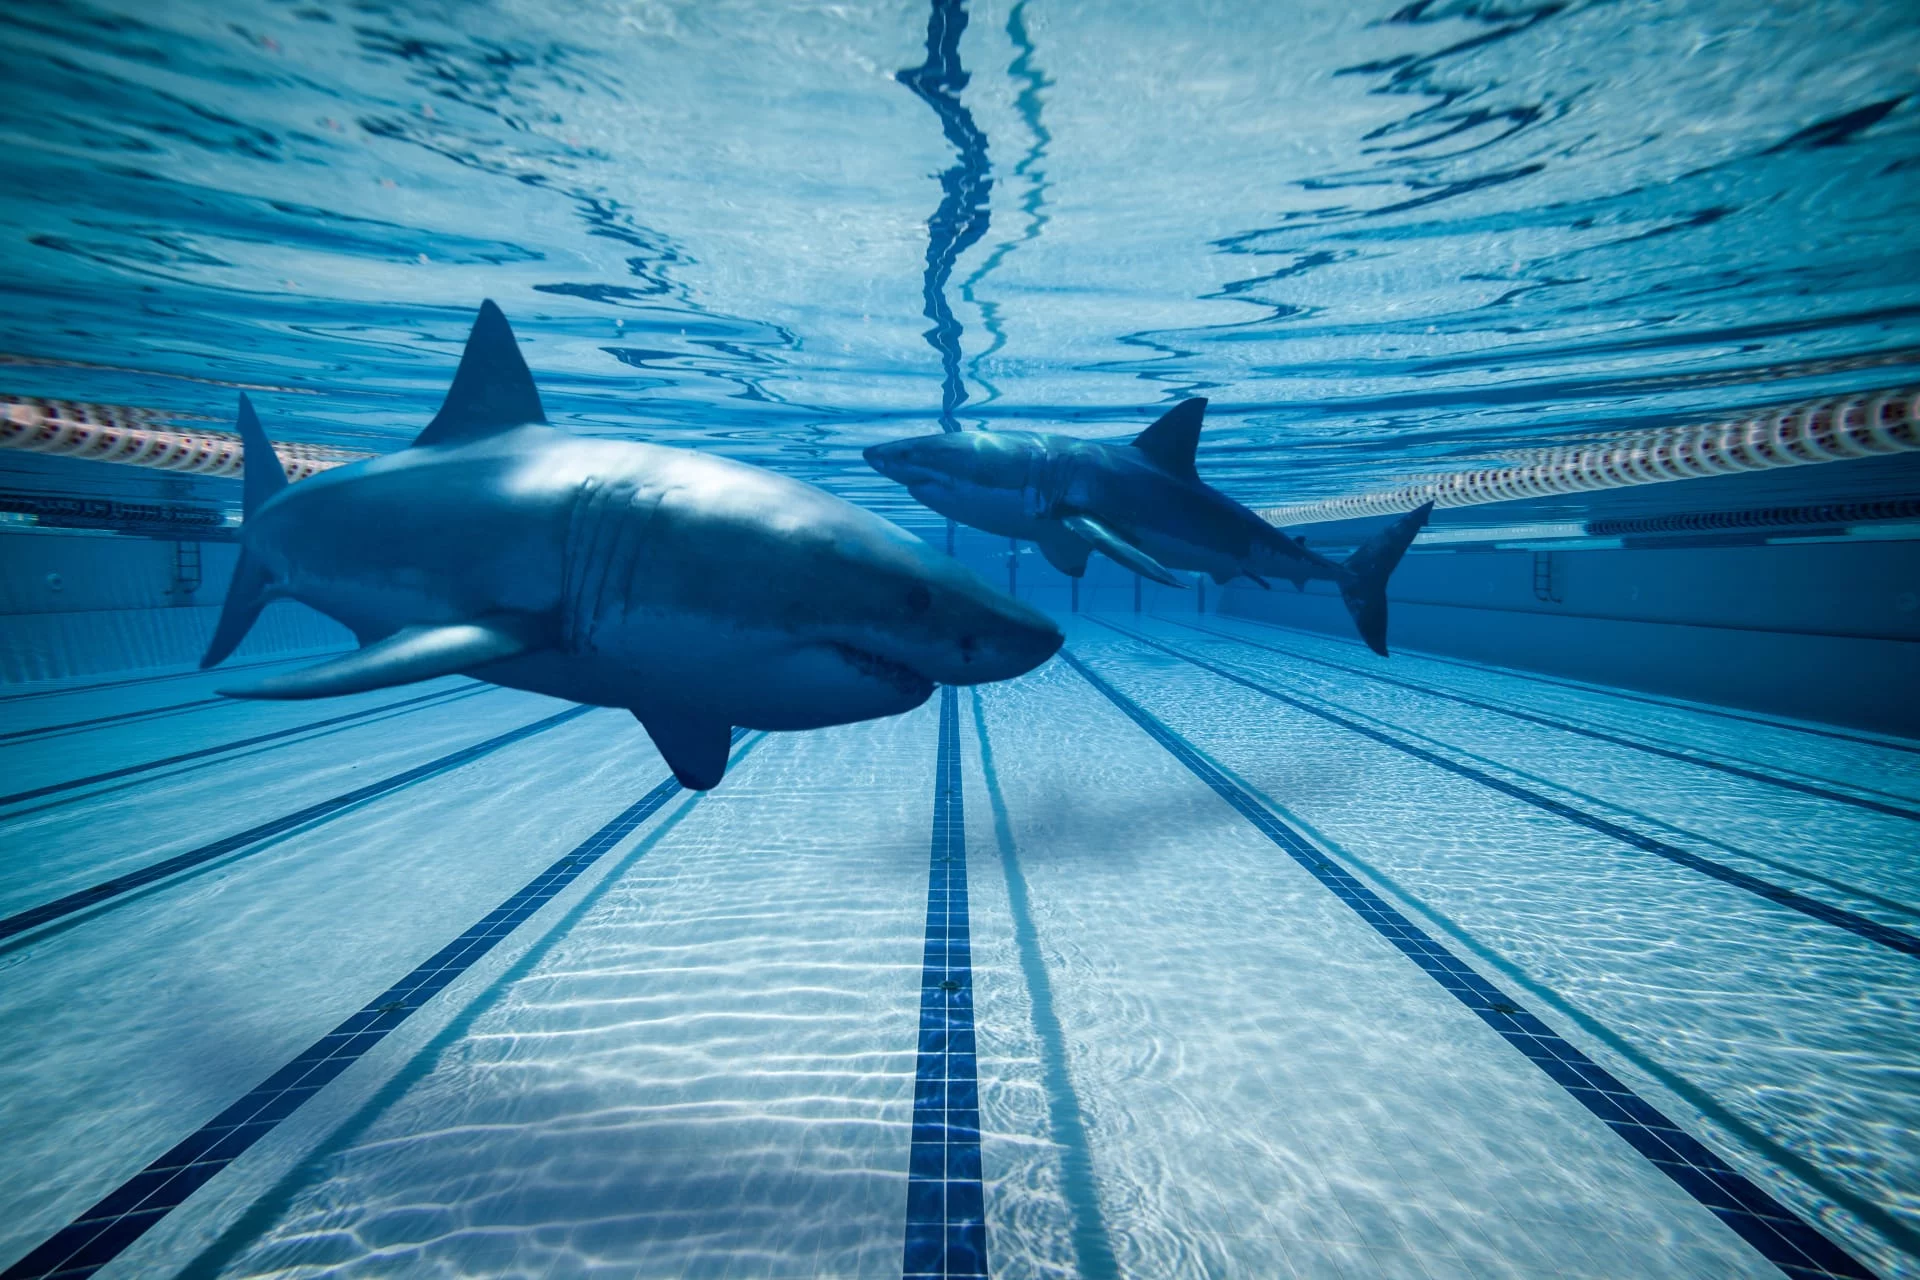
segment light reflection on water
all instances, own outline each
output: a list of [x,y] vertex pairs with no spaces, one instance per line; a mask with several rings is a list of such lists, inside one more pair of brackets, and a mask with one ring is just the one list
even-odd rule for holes
[[322,394],[268,401],[274,429],[289,437],[389,448],[432,411],[476,300],[494,295],[514,318],[555,415],[578,428],[702,445],[786,468],[900,515],[908,501],[859,463],[861,446],[936,423],[1046,423],[1103,435],[1125,430],[1152,404],[1198,392],[1216,402],[1202,470],[1256,504],[1346,490],[1421,462],[1579,425],[1645,422],[1903,380],[1917,361],[1915,79],[1920,33],[1895,4],[1827,3],[1768,10],[1741,3],[1132,5],[878,2],[834,6],[639,3],[291,7],[255,0],[230,6],[18,3],[3,14],[1,119],[18,175],[0,197],[16,246],[0,312],[0,352],[108,367],[15,366],[12,389],[227,416],[226,394],[155,373],[271,384]]

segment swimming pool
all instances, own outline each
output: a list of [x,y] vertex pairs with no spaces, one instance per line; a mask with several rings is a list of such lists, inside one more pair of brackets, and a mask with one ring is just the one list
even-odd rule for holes
[[[0,115],[16,153],[0,346],[10,444],[0,463],[0,1263],[6,1276],[1313,1277],[1920,1276],[1920,831],[1918,459],[1909,418],[1859,418],[1860,457],[1813,457],[1867,409],[1916,404],[1914,87],[1920,32],[1894,5],[1454,5],[696,4],[14,6]],[[733,729],[725,782],[688,791],[625,708],[579,705],[458,675],[312,702],[235,702],[215,690],[313,665],[352,647],[347,630],[294,603],[274,604],[225,668],[197,670],[239,551],[233,399],[247,391],[292,476],[403,448],[439,404],[480,297],[500,298],[554,425],[576,434],[699,448],[800,478],[892,519],[1060,624],[1060,654],[1018,680],[939,689],[912,712],[802,733]],[[952,526],[860,460],[866,446],[924,432],[1044,430],[1117,443],[1190,396],[1209,399],[1199,475],[1340,560],[1418,485],[1452,486],[1393,583],[1393,656],[1367,651],[1328,584],[1148,580],[1104,558],[1071,579],[1026,544]],[[1802,424],[1787,444],[1701,433],[1718,421]]]

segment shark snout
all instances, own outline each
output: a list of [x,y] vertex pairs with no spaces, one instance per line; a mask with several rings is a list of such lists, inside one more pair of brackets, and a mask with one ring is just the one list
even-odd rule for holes
[[890,479],[910,487],[939,479],[945,472],[935,463],[927,438],[911,438],[873,445],[863,451],[863,456],[872,468]]
[[1065,638],[1057,625],[1044,614],[1016,600],[996,594],[994,599],[976,601],[963,625],[957,629],[953,641],[925,674],[939,683],[958,685],[980,684],[1015,678],[1045,663],[1061,646]]

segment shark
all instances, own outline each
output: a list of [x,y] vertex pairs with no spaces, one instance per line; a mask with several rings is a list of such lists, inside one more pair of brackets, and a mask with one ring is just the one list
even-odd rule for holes
[[1148,579],[1175,587],[1189,585],[1173,569],[1205,573],[1221,584],[1243,577],[1268,590],[1272,577],[1289,580],[1302,590],[1310,579],[1335,583],[1364,642],[1377,654],[1387,655],[1387,580],[1433,509],[1431,501],[1391,522],[1340,563],[1316,552],[1199,478],[1195,459],[1207,400],[1196,396],[1178,403],[1126,445],[1017,430],[946,432],[872,445],[862,454],[875,471],[906,486],[915,499],[941,515],[986,532],[1033,542],[1056,569],[1080,578],[1094,550]]
[[442,407],[408,447],[289,484],[251,402],[241,396],[237,424],[244,443],[242,547],[202,669],[226,660],[270,601],[296,599],[347,626],[362,647],[316,665],[218,691],[234,698],[307,699],[355,693],[460,673],[490,683],[633,712],[682,785],[707,791],[725,776],[732,729],[806,730],[899,714],[923,704],[937,684],[971,685],[1015,678],[1050,659],[1063,635],[1048,616],[1001,593],[952,558],[876,514],[773,471],[685,448],[572,435],[551,425],[506,316],[490,300],[482,304]]

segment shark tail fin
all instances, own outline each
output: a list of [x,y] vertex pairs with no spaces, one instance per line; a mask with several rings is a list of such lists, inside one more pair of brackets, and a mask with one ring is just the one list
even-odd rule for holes
[[258,561],[243,549],[236,564],[214,635],[199,665],[203,669],[210,668],[225,660],[243,640],[269,598],[269,576]]
[[250,520],[264,503],[287,486],[288,482],[284,469],[247,396],[243,392],[239,397],[236,426],[243,442],[243,516]]
[[1385,585],[1417,533],[1426,523],[1434,504],[1430,501],[1404,515],[1363,543],[1344,564],[1348,575],[1339,583],[1343,599],[1365,643],[1376,653],[1386,657],[1387,602]]
[[[225,660],[243,640],[269,598],[270,580],[265,568],[243,548],[232,577],[214,635],[199,665],[205,670]],[[235,424],[243,442],[243,518],[251,520],[265,503],[288,485],[286,474],[247,396],[240,394]]]

